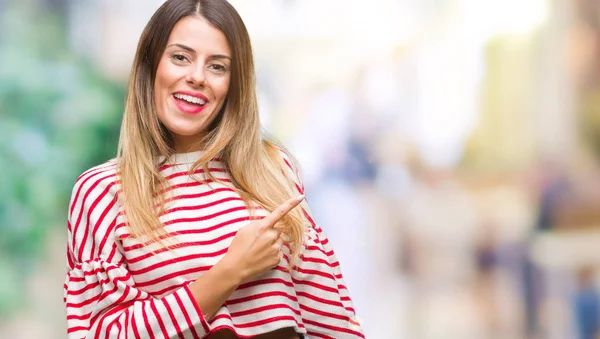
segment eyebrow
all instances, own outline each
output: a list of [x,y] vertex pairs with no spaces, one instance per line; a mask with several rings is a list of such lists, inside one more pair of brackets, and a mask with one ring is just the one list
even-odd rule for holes
[[[196,53],[196,51],[192,48],[188,46],[182,44],[176,43],[173,44],[169,45],[168,44],[167,48],[172,47],[177,47],[187,51],[191,53]],[[231,60],[231,57],[230,57],[226,55],[219,54],[215,54],[210,56],[210,57],[216,59],[227,59]]]

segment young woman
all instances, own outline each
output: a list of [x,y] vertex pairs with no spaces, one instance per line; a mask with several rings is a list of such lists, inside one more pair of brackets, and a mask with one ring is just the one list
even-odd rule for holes
[[132,69],[117,158],[83,173],[75,183],[69,209],[67,262],[68,272],[64,288],[69,338],[363,338],[338,262],[322,230],[313,222],[303,196],[303,187],[292,159],[282,148],[261,138],[250,37],[239,15],[226,0],[169,0],[161,6],[150,20],[141,37]]

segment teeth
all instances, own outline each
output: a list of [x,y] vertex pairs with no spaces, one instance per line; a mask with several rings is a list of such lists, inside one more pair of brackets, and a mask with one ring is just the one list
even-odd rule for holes
[[203,100],[199,98],[187,95],[179,94],[175,94],[174,97],[179,99],[184,100],[188,102],[200,105],[205,105],[206,102]]

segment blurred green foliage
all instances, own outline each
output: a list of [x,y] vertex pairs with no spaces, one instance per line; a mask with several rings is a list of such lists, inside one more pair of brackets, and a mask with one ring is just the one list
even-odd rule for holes
[[5,3],[0,14],[0,166],[2,173],[0,194],[0,317],[5,317],[20,309],[26,300],[26,278],[36,267],[49,231],[63,229],[65,233],[68,200],[76,177],[88,168],[115,156],[125,91],[124,87],[107,79],[90,63],[69,50],[64,14],[24,2],[9,3]]

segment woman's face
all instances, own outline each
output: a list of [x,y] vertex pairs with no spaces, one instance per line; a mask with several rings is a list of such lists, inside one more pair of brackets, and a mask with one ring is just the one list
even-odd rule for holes
[[169,37],[165,51],[160,60],[156,74],[154,87],[155,103],[159,120],[171,131],[174,137],[176,152],[197,151],[192,147],[197,146],[200,140],[206,135],[208,127],[215,118],[222,107],[227,95],[230,80],[231,54],[225,35],[202,17],[194,16],[189,16],[181,19],[174,27]]

